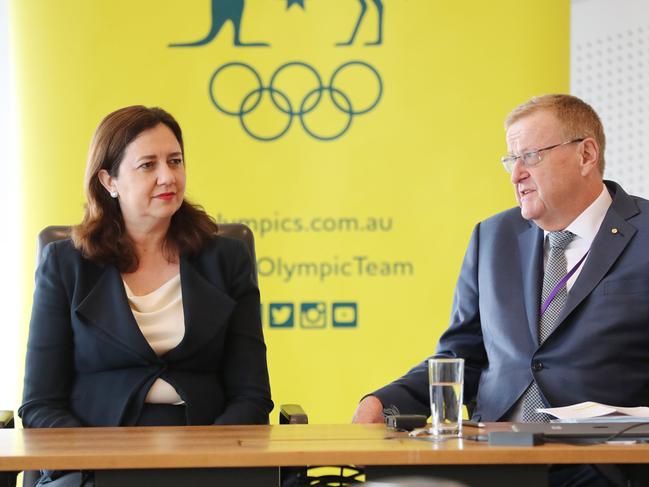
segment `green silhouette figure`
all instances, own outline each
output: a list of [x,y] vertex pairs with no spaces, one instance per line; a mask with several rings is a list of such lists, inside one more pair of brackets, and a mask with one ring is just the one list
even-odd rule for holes
[[[383,4],[382,0],[372,0],[378,12],[378,35],[376,41],[367,42],[364,44],[370,46],[375,45],[381,45],[383,38]],[[362,21],[367,11],[367,0],[358,0],[361,6],[361,10],[351,36],[347,42],[341,42],[336,44],[336,46],[350,46],[354,41]]]
[[212,41],[218,34],[223,26],[227,21],[231,21],[234,27],[234,36],[233,45],[239,47],[266,47],[270,44],[261,42],[249,42],[245,43],[241,41],[240,35],[242,16],[245,4],[245,0],[211,0],[212,12],[212,19],[211,28],[207,35],[202,39],[194,42],[169,44],[169,47],[193,47],[205,45]]

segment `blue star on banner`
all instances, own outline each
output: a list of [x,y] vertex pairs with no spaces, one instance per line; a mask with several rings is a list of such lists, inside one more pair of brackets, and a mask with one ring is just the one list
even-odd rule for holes
[[293,5],[295,4],[299,6],[303,9],[305,8],[304,1],[305,0],[287,0],[287,10]]

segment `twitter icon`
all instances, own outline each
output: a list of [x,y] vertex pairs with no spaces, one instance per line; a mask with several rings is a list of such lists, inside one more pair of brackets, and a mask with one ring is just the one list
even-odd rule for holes
[[273,328],[290,328],[294,326],[294,307],[293,303],[269,303],[269,326]]

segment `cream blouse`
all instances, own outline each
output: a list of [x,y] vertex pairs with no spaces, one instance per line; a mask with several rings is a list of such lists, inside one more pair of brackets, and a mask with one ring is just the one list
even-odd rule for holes
[[[135,296],[124,280],[124,285],[131,310],[142,333],[149,344],[156,354],[160,356],[179,345],[184,336],[185,328],[180,276],[178,274],[151,293],[141,296]],[[172,385],[158,377],[152,385],[145,399],[146,403],[169,404],[184,404],[184,402]]]

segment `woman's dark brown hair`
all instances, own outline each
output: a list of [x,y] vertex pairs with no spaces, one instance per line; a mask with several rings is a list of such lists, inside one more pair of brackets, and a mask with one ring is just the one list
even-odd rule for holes
[[[127,146],[144,131],[163,123],[174,133],[184,155],[184,147],[180,126],[170,114],[160,108],[155,107],[149,108],[138,105],[121,108],[105,117],[96,130],[90,146],[84,183],[86,198],[85,213],[82,222],[72,230],[72,237],[75,247],[79,249],[86,258],[101,263],[115,264],[121,272],[134,272],[139,264],[133,241],[127,234],[121,210],[117,199],[112,198],[100,182],[98,175],[103,168],[113,177],[118,177],[120,166]],[[165,241],[163,251],[170,261],[174,259],[175,252],[191,254],[196,254],[210,242],[217,231],[217,226],[213,219],[199,206],[191,204],[185,199],[178,210],[172,217]]]

